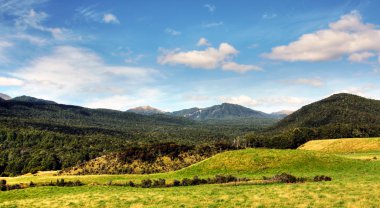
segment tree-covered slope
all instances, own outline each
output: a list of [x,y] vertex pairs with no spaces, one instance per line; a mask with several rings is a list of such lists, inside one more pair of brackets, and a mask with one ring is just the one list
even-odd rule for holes
[[320,127],[325,125],[338,124],[345,124],[361,126],[364,125],[380,125],[380,101],[369,99],[355,95],[343,93],[339,94],[336,94],[317,102],[304,106],[299,110],[284,118],[284,119],[277,123],[276,127],[281,129],[285,128],[300,127]]

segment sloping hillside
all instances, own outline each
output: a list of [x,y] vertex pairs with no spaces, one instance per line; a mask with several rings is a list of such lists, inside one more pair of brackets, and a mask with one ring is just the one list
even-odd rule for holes
[[298,148],[298,149],[305,150],[310,150],[322,152],[335,153],[358,153],[363,152],[380,151],[380,138],[355,138],[353,139],[341,139],[319,140],[313,140],[306,143]]
[[355,95],[343,93],[339,94],[336,94],[324,99],[305,106],[278,122],[275,128],[280,129],[299,127],[320,127],[326,125],[337,124],[342,125],[347,124],[360,126],[367,125],[380,125],[380,101],[369,99]]
[[312,174],[320,174],[330,172],[348,171],[353,170],[358,170],[365,167],[366,163],[362,161],[356,161],[324,153],[299,150],[284,150],[262,149],[246,149],[244,150],[239,150],[224,152],[189,167],[177,171],[176,174],[181,175],[204,175],[227,174],[246,175],[255,174],[274,174],[283,172],[298,173],[305,175]]

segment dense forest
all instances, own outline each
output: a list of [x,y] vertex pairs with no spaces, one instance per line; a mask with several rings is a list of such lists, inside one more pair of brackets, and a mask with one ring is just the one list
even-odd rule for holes
[[249,119],[217,121],[197,122],[185,118],[161,114],[157,115],[146,116],[133,113],[102,109],[91,109],[75,106],[57,104],[53,102],[26,97],[9,100],[0,100],[0,173],[4,175],[20,174],[42,170],[55,170],[67,168],[110,153],[127,151],[132,147],[142,147],[146,145],[173,142],[180,144],[193,146],[207,144],[213,145],[222,142],[231,144],[236,136],[272,125],[277,120],[273,119]]
[[[311,139],[355,137],[369,137],[380,136],[380,101],[368,99],[348,94],[337,94],[304,107],[276,123],[277,119],[259,118],[210,119],[203,121],[196,121],[176,116],[161,114],[147,116],[133,113],[102,109],[91,109],[75,106],[58,104],[53,102],[25,97],[21,99],[7,100],[0,100],[0,175],[15,175],[42,170],[59,170],[63,169],[68,173],[76,174],[93,173],[150,173],[177,169],[199,161],[223,150],[251,147],[284,148],[296,148]],[[115,168],[106,165],[109,161],[115,164]],[[99,165],[103,168],[92,168]],[[76,167],[76,171],[69,167]],[[205,152],[201,149],[210,150]],[[145,154],[141,152],[150,152]]]

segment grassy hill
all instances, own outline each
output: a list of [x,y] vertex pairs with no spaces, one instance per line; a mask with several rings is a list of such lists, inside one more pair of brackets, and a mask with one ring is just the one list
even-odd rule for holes
[[352,173],[359,174],[373,174],[380,170],[380,165],[379,161],[368,161],[354,160],[324,153],[301,150],[283,150],[261,149],[247,149],[243,150],[238,150],[223,152],[181,170],[164,173],[152,174],[101,175],[89,175],[85,176],[69,175],[63,175],[55,176],[51,175],[39,176],[22,176],[9,178],[10,183],[46,182],[54,181],[59,178],[64,178],[68,180],[74,180],[78,179],[86,183],[105,183],[111,179],[116,183],[124,183],[130,180],[136,181],[148,178],[154,179],[163,178],[170,180],[174,179],[191,178],[194,176],[205,177],[211,177],[217,174],[229,174],[259,179],[265,175],[271,175],[286,172],[297,175],[304,176],[314,176],[320,174],[325,174],[333,176]]
[[[302,150],[247,149],[221,153],[194,165],[175,172],[147,175],[111,175],[59,176],[25,176],[10,178],[4,178],[10,183],[48,182],[63,178],[68,181],[80,180],[88,185],[80,187],[38,187],[5,192],[0,194],[0,207],[129,207],[244,207],[376,207],[380,202],[379,196],[380,184],[380,161],[372,161],[353,160],[326,153]],[[239,186],[231,185],[207,185],[166,188],[154,188],[146,189],[121,186],[110,186],[104,185],[111,181],[115,184],[124,184],[130,180],[138,182],[143,179],[149,178],[151,179],[164,178],[169,181],[173,179],[191,178],[196,175],[202,178],[212,176],[216,174],[233,174],[239,177],[247,177],[260,180],[262,176],[269,176],[281,172],[288,172],[298,176],[312,177],[321,173],[330,176],[334,179],[329,182],[310,182],[294,184],[243,185]]]
[[363,152],[380,151],[380,138],[357,138],[355,139],[342,139],[320,140],[313,140],[306,143],[298,148],[298,149],[305,150],[310,150],[322,152],[333,153],[354,153]]

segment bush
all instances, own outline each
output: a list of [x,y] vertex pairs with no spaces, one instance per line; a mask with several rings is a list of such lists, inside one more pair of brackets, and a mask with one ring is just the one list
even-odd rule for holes
[[320,176],[318,176],[318,175],[314,177],[314,181],[316,182],[325,181],[330,181],[333,179],[331,177],[322,175]]
[[133,181],[129,181],[129,186],[131,187],[135,187],[136,186],[134,182]]
[[181,185],[183,186],[187,186],[192,185],[192,180],[187,178],[183,178],[185,179],[182,179],[182,181]]
[[141,187],[144,188],[150,188],[152,185],[152,181],[149,179],[144,179],[146,180],[142,180],[141,183]]
[[0,190],[2,191],[6,191],[7,189],[7,187],[6,182],[7,184],[6,180],[1,180],[0,185]]
[[276,175],[272,177],[268,177],[270,178],[264,176],[263,179],[266,180],[277,182],[286,183],[290,183],[305,182],[306,180],[306,178],[301,178],[303,177],[298,178],[290,174],[286,173],[282,173],[277,175]]
[[167,184],[166,183],[165,179],[157,179],[159,180],[154,180],[153,183],[153,187],[163,187]]
[[181,184],[181,182],[177,180],[174,180],[173,182],[173,186],[180,186]]
[[30,180],[29,187],[35,187],[37,185],[31,181]]

